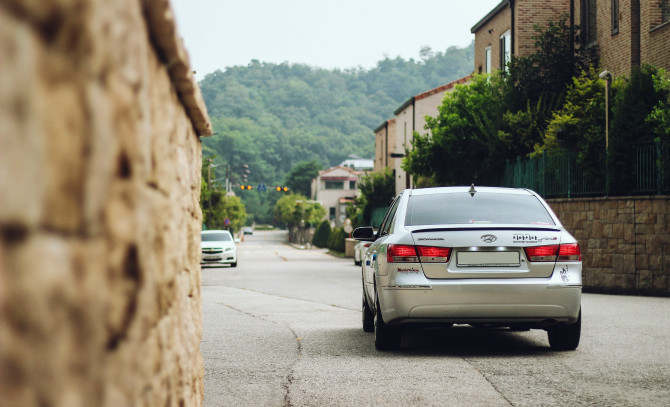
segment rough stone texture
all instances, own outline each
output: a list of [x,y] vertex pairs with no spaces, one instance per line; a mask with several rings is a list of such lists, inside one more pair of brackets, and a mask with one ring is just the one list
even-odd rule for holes
[[565,226],[579,241],[583,255],[583,277],[584,287],[587,291],[670,296],[670,196],[641,197],[565,199],[554,199],[548,201]]
[[202,404],[203,364],[199,349],[202,329],[200,293],[199,236],[201,217],[199,204],[201,153],[199,136],[211,134],[211,126],[181,42],[177,36],[167,0],[60,1],[8,0],[0,3],[0,237],[0,404],[10,406],[197,406]]

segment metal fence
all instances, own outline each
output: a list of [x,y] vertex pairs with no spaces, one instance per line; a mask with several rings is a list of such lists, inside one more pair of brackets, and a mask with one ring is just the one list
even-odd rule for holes
[[[501,185],[511,187],[532,189],[547,198],[598,196],[608,196],[608,175],[617,171],[607,171],[607,160],[604,152],[596,154],[588,159],[579,159],[575,152],[566,151],[558,153],[545,153],[538,157],[527,159],[518,158],[514,161],[507,161]],[[631,195],[641,195],[666,194],[670,193],[670,155],[668,149],[658,142],[633,146],[630,152],[631,167],[633,178],[629,190]]]

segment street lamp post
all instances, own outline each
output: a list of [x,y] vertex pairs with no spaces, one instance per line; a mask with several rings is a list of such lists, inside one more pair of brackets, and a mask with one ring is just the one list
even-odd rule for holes
[[608,151],[609,143],[609,90],[612,79],[612,75],[609,71],[605,70],[599,74],[599,78],[606,80],[605,97],[605,114],[606,130],[605,128],[606,136],[606,151]]

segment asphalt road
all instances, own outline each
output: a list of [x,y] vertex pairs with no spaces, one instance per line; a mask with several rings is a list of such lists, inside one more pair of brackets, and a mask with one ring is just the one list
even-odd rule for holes
[[535,406],[670,406],[670,299],[586,294],[583,298],[583,331],[579,349],[571,352],[550,351],[545,331],[513,332],[497,329],[485,330],[462,327],[447,329],[418,329],[405,332],[401,350],[392,352],[379,352],[374,349],[373,336],[362,331],[360,307],[361,295],[360,267],[354,266],[352,259],[339,259],[326,254],[324,250],[299,250],[287,245],[285,232],[256,232],[238,246],[239,263],[237,268],[222,267],[202,270],[202,285],[204,332],[201,347],[205,363],[205,406]]

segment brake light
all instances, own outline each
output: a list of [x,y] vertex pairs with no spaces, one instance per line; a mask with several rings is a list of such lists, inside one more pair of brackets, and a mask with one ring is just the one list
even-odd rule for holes
[[534,262],[544,262],[565,261],[581,261],[582,259],[580,248],[578,243],[571,243],[573,244],[568,244],[544,246],[526,247],[524,250],[529,261]]
[[571,244],[564,244],[560,245],[558,257],[558,261],[582,261],[581,251],[578,243]]
[[450,254],[451,252],[451,248],[441,247],[417,246],[420,261],[424,263],[445,263],[449,261]]
[[559,245],[551,245],[549,246],[543,246],[525,247],[524,250],[529,261],[534,262],[552,262],[556,261],[556,256],[558,252]]
[[418,259],[415,247],[408,245],[389,245],[387,249],[387,263],[412,262],[418,262]]

